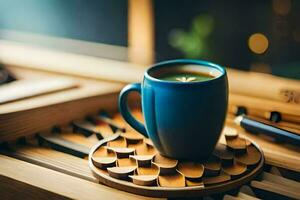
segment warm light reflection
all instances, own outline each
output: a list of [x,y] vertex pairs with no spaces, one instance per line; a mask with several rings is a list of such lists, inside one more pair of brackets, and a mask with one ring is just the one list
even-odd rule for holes
[[287,15],[290,12],[291,8],[291,1],[289,0],[273,0],[273,9],[275,13],[283,16]]
[[266,36],[260,33],[256,33],[252,35],[251,35],[248,41],[248,45],[251,51],[257,54],[261,54],[265,52],[268,48],[269,44],[269,42]]

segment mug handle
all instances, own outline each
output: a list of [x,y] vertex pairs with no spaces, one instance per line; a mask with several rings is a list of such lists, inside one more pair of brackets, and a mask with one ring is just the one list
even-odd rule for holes
[[119,110],[121,114],[127,123],[131,126],[136,130],[142,134],[146,137],[148,137],[148,135],[145,126],[140,122],[134,118],[129,110],[128,103],[127,105],[128,97],[129,93],[133,91],[138,92],[141,96],[141,84],[139,83],[132,83],[134,84],[130,84],[124,87],[120,93],[119,98]]

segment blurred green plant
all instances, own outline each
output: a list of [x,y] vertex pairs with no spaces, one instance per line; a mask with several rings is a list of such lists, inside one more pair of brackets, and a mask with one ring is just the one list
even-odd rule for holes
[[183,53],[186,58],[196,58],[210,56],[211,52],[211,51],[210,47],[208,43],[210,34],[211,34],[214,28],[214,20],[211,15],[204,14],[203,15],[199,15],[194,18],[191,24],[190,30],[189,31],[185,31],[181,29],[175,29],[170,32],[169,37],[169,44],[174,48],[178,50]]

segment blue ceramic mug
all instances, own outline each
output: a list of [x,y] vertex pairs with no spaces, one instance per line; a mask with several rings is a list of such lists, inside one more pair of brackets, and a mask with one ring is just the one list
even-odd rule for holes
[[[145,72],[143,82],[139,83],[130,84],[124,87],[119,96],[119,109],[123,117],[132,127],[145,136],[150,138],[157,149],[161,154],[172,158],[188,160],[203,160],[208,158],[211,154],[217,142],[222,130],[226,116],[228,101],[228,85],[226,72],[224,68],[218,65],[206,61],[181,59],[162,62],[154,65]],[[183,82],[167,81],[156,78],[154,75],[166,69],[170,70],[179,65],[186,65],[191,66],[196,70],[204,72],[215,73],[215,78],[206,81],[198,82]],[[127,95],[133,91],[140,93],[142,102],[142,110],[145,121],[145,125],[135,119],[131,114],[127,104]]]

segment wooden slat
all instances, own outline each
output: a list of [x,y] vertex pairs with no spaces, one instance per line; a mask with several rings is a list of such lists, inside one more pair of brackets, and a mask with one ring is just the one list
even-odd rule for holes
[[[232,108],[233,110],[235,106],[243,106],[249,110],[249,115],[255,115],[258,117],[265,117],[268,113],[272,111],[276,111],[281,113],[281,117],[283,121],[291,122],[296,123],[300,123],[300,106],[298,105],[281,102],[273,101],[271,100],[254,97],[247,96],[233,93],[230,93],[229,98],[229,112]],[[257,112],[251,114],[251,110],[253,110]]]
[[[0,114],[0,141],[13,140],[20,137],[38,132],[52,127],[59,124],[64,124],[68,123],[72,120],[82,118],[88,114],[93,114],[99,109],[104,108],[112,110],[116,109],[115,105],[117,102],[117,94],[103,94],[101,99],[99,96],[81,99],[77,101],[53,105],[50,105],[36,109],[31,112],[23,111],[16,114]],[[18,126],[14,125],[18,123]],[[84,106],[84,109],[81,108]]]
[[[91,200],[100,199],[126,199],[131,200],[148,199],[153,199],[124,192],[102,185],[71,176],[58,172],[51,170],[38,166],[11,158],[0,154],[0,175],[13,179],[19,182],[22,182],[41,189],[69,198],[76,199],[87,199],[85,200],[93,199]],[[26,193],[26,188],[24,190],[18,191],[21,193]],[[1,196],[6,195],[4,190]]]
[[24,99],[56,92],[65,90],[77,87],[77,83],[78,82],[73,79],[69,78],[38,78],[40,79],[22,80],[18,80],[1,86],[0,91],[1,96],[0,97],[0,104],[2,104],[15,101]]
[[299,190],[281,185],[273,182],[266,181],[262,180],[264,181],[251,181],[251,187],[253,187],[260,195],[259,197],[270,199],[280,199],[284,198],[288,199],[292,198],[293,199],[300,199],[300,195]]
[[75,133],[62,133],[61,132],[60,137],[64,139],[87,147],[90,148],[94,145],[99,141],[97,137],[94,135],[93,135],[86,137],[83,135]]
[[[269,99],[274,101],[272,102],[281,102],[285,104],[290,104],[296,107],[300,105],[299,98],[295,96],[299,95],[300,89],[300,80],[294,80],[271,75],[267,74],[252,72],[245,72],[231,69],[227,69],[229,81],[229,86],[230,92],[242,95],[247,96],[257,97],[263,99]],[[289,96],[285,93],[294,93],[294,96]],[[298,98],[298,102],[296,102],[297,98]]]
[[127,131],[126,130],[124,126],[116,122],[111,118],[110,118],[106,112],[102,112],[101,114],[96,116],[96,120],[100,122],[104,122],[108,124],[112,129],[115,133],[118,130],[123,132]]
[[296,181],[285,178],[280,176],[265,172],[263,172],[261,176],[261,179],[264,180],[275,183],[281,185],[286,186],[284,187],[294,188],[294,189],[299,191],[300,193],[300,183]]
[[[81,119],[90,114],[96,114],[101,109],[116,110],[118,92],[122,88],[122,84],[104,82],[102,81],[88,80],[80,78],[75,78],[80,87],[30,98],[1,105],[0,108],[0,141],[7,140],[13,140],[19,137],[38,132],[52,127],[52,126],[70,123],[72,120]],[[66,76],[55,74],[14,67],[10,67],[11,70],[15,72],[17,76],[23,80],[42,78],[66,78]]]
[[97,182],[97,179],[92,175],[91,171],[88,167],[88,163],[87,160],[63,153],[50,149],[44,147],[28,146],[18,146],[14,151],[4,152],[8,155],[16,158],[22,160],[35,164],[67,174],[87,180],[94,182]]
[[72,123],[74,128],[74,131],[77,132],[82,133],[86,136],[90,136],[94,134],[96,135],[99,140],[102,139],[103,139],[103,137],[100,132],[96,131],[95,128],[96,128],[95,125],[85,120],[77,120]]
[[71,53],[54,50],[37,48],[31,45],[27,45],[10,41],[0,40],[0,49],[1,53],[0,58],[3,63],[7,65],[27,67],[28,68],[49,71],[88,78],[94,78],[118,82],[141,82],[145,67],[139,67],[142,65],[136,65],[131,63],[114,60]]
[[259,198],[257,198],[248,194],[241,192],[239,192],[237,196],[237,197],[247,200],[259,200]]
[[87,156],[89,153],[89,148],[86,146],[69,141],[55,134],[50,134],[52,135],[40,135],[38,136],[42,143],[46,143],[52,148],[59,151],[83,158]]
[[2,199],[12,199],[33,200],[47,200],[51,199],[56,200],[60,200],[71,199],[64,196],[46,190],[41,188],[35,187],[29,184],[4,176],[0,175],[0,194]]

